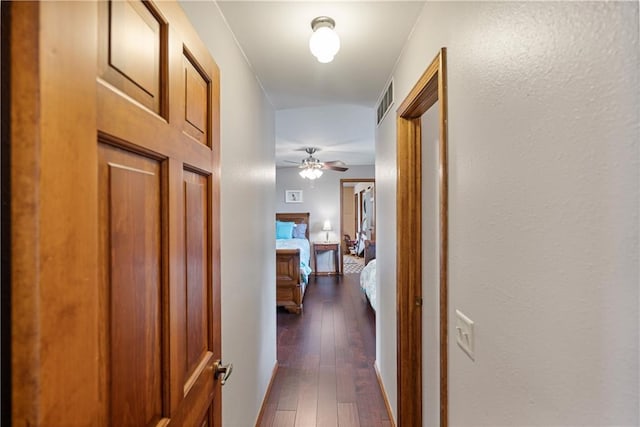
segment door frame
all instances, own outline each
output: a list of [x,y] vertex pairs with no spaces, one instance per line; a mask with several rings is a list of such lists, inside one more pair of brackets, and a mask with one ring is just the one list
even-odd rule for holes
[[2,202],[0,206],[0,233],[1,237],[0,252],[0,367],[0,410],[4,421],[11,425],[11,323],[10,301],[11,297],[11,262],[10,257],[11,247],[10,200],[11,196],[10,187],[10,167],[9,124],[11,116],[9,105],[10,82],[9,71],[3,64],[10,64],[9,50],[10,46],[9,17],[10,7],[3,1],[0,5],[0,90],[2,94],[0,106],[0,130],[2,143],[0,147],[0,190]]
[[[348,183],[351,182],[355,183],[364,182],[371,182],[375,184],[375,178],[347,178],[343,179],[340,179],[340,237],[339,241],[343,243],[344,236],[343,215],[343,211],[344,183]],[[344,273],[344,269],[343,261],[344,257],[341,257],[341,262],[340,271]],[[374,196],[375,194],[375,185],[374,187]],[[361,201],[358,205],[361,206]]]
[[439,225],[440,237],[439,241],[440,255],[439,263],[440,379],[440,426],[448,426],[448,172],[446,47],[441,49],[411,90],[397,111],[397,231],[396,273],[397,305],[397,392],[398,426],[422,426],[422,203],[421,116],[439,100]]

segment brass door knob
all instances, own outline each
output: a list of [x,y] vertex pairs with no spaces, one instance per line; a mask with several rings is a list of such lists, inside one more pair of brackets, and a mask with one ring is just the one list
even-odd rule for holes
[[221,384],[223,387],[231,374],[233,369],[233,364],[229,364],[223,365],[221,360],[216,360],[214,363],[214,378],[217,379],[222,375]]

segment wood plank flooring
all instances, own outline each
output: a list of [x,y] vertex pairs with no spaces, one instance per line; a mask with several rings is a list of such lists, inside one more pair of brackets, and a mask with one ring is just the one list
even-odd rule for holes
[[295,315],[279,309],[277,314],[278,348],[279,367],[270,392],[267,398],[261,426],[286,427],[356,427],[384,427],[391,426],[373,366],[375,358],[375,315],[359,288],[359,274],[346,274],[341,277],[325,277],[311,278],[304,300],[304,310],[302,315]]

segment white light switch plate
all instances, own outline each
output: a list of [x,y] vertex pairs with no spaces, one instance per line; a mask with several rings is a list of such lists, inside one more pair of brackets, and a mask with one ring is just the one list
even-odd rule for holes
[[456,309],[456,339],[457,343],[466,354],[473,360],[475,360],[474,351],[474,322],[460,311]]

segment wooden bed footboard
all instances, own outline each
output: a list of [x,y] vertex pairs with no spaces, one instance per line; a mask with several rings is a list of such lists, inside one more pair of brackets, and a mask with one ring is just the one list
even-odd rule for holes
[[[278,306],[282,306],[292,313],[299,314],[302,312],[302,304],[305,288],[301,278],[300,265],[300,253],[299,249],[276,249],[276,300]],[[309,213],[276,213],[276,220],[287,222],[293,222],[297,224],[306,224],[305,236],[308,241],[309,237]]]
[[276,252],[276,295],[277,305],[285,307],[289,312],[299,314],[302,310],[302,305],[303,291],[300,272],[300,251],[297,249],[278,249]]

